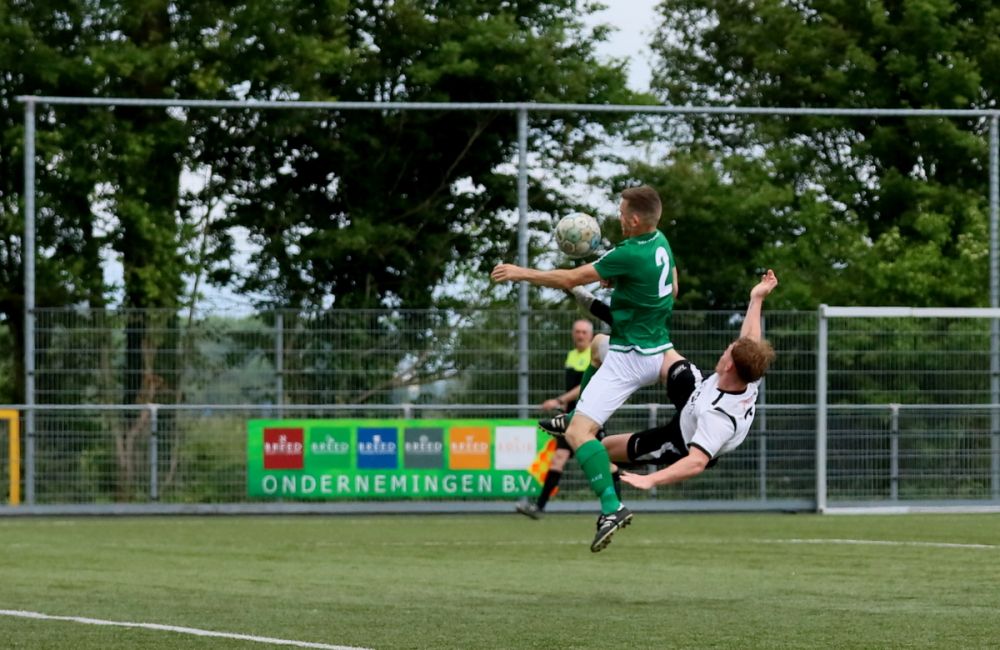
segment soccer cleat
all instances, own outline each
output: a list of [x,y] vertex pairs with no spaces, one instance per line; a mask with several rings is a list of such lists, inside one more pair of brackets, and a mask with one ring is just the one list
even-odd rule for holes
[[551,418],[543,419],[538,421],[538,426],[550,435],[557,438],[563,438],[567,428],[566,418],[565,414],[559,414]]
[[572,288],[571,293],[578,303],[585,311],[589,311],[591,303],[595,300],[595,295],[581,285]]
[[591,551],[596,553],[602,550],[610,544],[611,538],[616,531],[629,525],[633,517],[633,513],[622,504],[617,511],[608,515],[601,514],[597,520],[597,532],[591,546]]
[[[554,417],[538,421],[538,426],[553,437],[560,438],[564,437],[568,427],[566,420],[565,414],[559,414]],[[598,441],[602,440],[608,435],[604,427],[600,427],[595,436]]]
[[538,508],[536,504],[524,499],[516,503],[516,511],[532,519],[537,520],[541,518],[542,511]]

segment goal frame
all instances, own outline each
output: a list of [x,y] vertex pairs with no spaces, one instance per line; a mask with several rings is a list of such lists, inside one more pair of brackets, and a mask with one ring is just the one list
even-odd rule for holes
[[[947,512],[1000,512],[1000,308],[949,308],[834,306],[821,304],[818,311],[816,382],[816,509],[818,513],[841,514],[949,511]],[[861,507],[831,507],[828,503],[828,421],[829,321],[835,318],[922,318],[990,319],[990,405],[990,451],[991,499],[997,504],[961,504],[934,506],[904,505]]]

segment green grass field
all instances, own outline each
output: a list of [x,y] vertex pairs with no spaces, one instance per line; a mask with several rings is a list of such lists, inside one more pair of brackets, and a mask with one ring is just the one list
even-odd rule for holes
[[[371,648],[993,648],[1000,647],[1000,515],[827,516],[766,514],[736,515],[637,514],[634,525],[618,534],[608,550],[595,555],[589,551],[593,517],[554,514],[537,523],[514,515],[141,518],[45,518],[0,520],[0,609],[118,621],[153,623],[303,642]],[[172,631],[101,626],[1,615],[0,648],[266,648],[275,644],[198,636]]]

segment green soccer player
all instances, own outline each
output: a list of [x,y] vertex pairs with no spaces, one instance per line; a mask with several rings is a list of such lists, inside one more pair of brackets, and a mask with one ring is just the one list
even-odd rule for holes
[[670,327],[676,278],[673,255],[666,237],[657,229],[663,207],[657,192],[648,185],[626,189],[621,196],[619,215],[624,241],[593,263],[574,268],[544,271],[499,263],[490,276],[497,282],[527,281],[533,284],[569,291],[578,286],[601,281],[613,285],[611,304],[612,321],[609,351],[601,366],[584,388],[565,435],[601,504],[601,512],[591,550],[596,553],[606,547],[617,530],[629,525],[633,513],[621,503],[615,492],[608,454],[596,437],[597,432],[616,410],[637,390],[658,380],[666,356],[675,355],[670,337]]

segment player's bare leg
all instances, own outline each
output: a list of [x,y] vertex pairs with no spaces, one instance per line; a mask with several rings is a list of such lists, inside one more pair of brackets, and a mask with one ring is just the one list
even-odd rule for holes
[[631,433],[625,434],[608,435],[602,439],[602,443],[606,450],[612,463],[628,463],[628,457],[627,446]]

